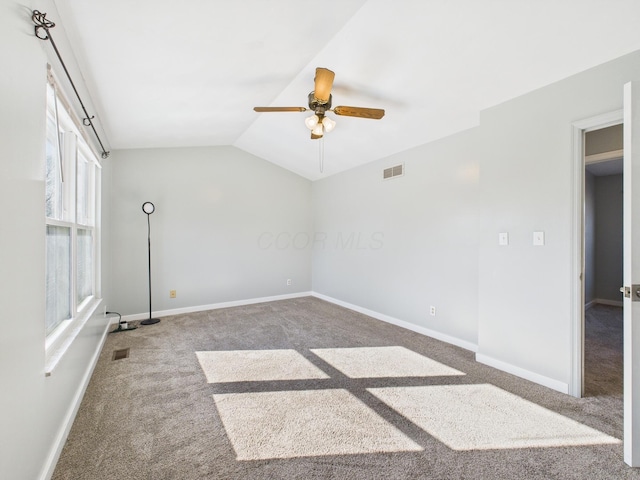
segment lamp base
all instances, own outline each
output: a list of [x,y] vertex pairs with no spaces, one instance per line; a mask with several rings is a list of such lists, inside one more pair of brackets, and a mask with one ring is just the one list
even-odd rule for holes
[[140,322],[140,325],[150,325],[155,324],[160,322],[160,319],[154,318],[148,318],[150,319],[146,319]]

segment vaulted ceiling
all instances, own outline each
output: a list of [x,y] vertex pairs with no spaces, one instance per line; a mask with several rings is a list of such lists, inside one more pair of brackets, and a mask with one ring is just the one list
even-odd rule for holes
[[[479,111],[640,48],[640,2],[634,0],[326,0],[314,3],[299,0],[54,0],[59,18],[47,17],[63,25],[111,149],[232,145],[313,180],[420,145],[479,124]],[[310,113],[255,113],[253,106],[306,106],[316,67],[326,67],[336,72],[332,103],[386,109],[383,120],[332,116],[338,126],[324,138],[324,173],[319,170],[320,141],[311,140],[303,119]]]

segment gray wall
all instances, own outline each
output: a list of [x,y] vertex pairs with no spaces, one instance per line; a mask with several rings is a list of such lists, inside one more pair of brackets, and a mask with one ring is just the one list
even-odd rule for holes
[[[623,83],[640,77],[640,53],[636,52],[482,112],[479,127],[313,184],[315,229],[331,238],[341,234],[383,232],[383,248],[331,248],[316,245],[313,256],[313,291],[478,344],[478,359],[567,392],[570,376],[571,234],[572,206],[572,122],[621,109]],[[382,167],[405,161],[407,176],[384,183],[378,181]],[[533,231],[545,232],[546,246],[532,246]],[[510,246],[498,246],[498,232],[509,232]],[[429,304],[439,307],[436,318],[428,316]],[[463,172],[475,172],[462,182]]]
[[585,280],[584,285],[584,304],[588,304],[596,299],[596,204],[595,191],[596,177],[588,171],[585,171],[585,190],[584,195],[585,201],[584,224],[584,230],[585,242],[584,247],[585,267],[584,276]]
[[[311,287],[311,182],[234,147],[120,150],[114,152],[111,243],[115,254],[112,259],[113,301],[108,307],[124,314],[148,313],[148,295],[147,218],[140,208],[144,201],[153,201],[157,210],[151,215],[153,311],[162,311],[309,291]],[[169,290],[177,290],[177,298],[169,299]],[[285,285],[287,278],[292,280],[292,286]]]
[[[478,131],[474,129],[313,183],[313,201],[316,236],[327,240],[315,242],[313,258],[313,290],[318,293],[433,330],[472,344],[477,344],[478,220]],[[382,181],[382,169],[405,162],[405,175]],[[429,314],[430,305],[436,306],[436,317]]]
[[[640,78],[640,54],[636,52],[485,111],[481,116],[484,143],[481,156],[481,199],[482,211],[479,264],[479,354],[529,372],[537,379],[562,390],[570,382],[570,344],[572,275],[571,270],[572,234],[572,122],[621,109],[623,84],[631,80]],[[505,228],[513,234],[513,249],[500,249],[495,240],[496,232]],[[544,247],[532,247],[532,231],[545,231],[546,243]]]
[[[39,40],[34,39],[30,8],[38,8],[55,18],[55,8],[49,0],[35,1],[0,1],[0,64],[4,66],[0,79],[0,201],[5,205],[0,243],[0,302],[3,310],[0,319],[0,389],[0,479],[38,479],[46,475],[55,458],[58,445],[79,401],[85,376],[90,374],[91,360],[98,349],[107,321],[101,314],[89,320],[49,378],[45,376],[44,280],[45,276],[44,179],[47,51]],[[103,295],[109,291],[109,281],[103,278]],[[56,38],[62,46],[63,34],[56,27]],[[102,193],[109,197],[108,184]],[[102,252],[108,256],[108,242]],[[108,220],[102,225],[108,230]]]
[[622,302],[622,297],[619,289],[623,284],[623,174],[606,176],[596,177],[595,186],[596,223],[595,230],[596,235],[595,290],[596,298],[607,301]]

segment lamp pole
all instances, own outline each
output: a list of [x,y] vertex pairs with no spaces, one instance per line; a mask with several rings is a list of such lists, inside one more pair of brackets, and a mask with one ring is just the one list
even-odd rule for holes
[[149,325],[154,324],[160,322],[160,319],[156,318],[152,318],[152,300],[151,277],[151,270],[150,229],[150,216],[155,210],[155,205],[151,202],[146,202],[142,204],[142,209],[145,214],[147,214],[148,226],[148,271],[149,293],[149,318],[144,320],[139,323],[142,325]]

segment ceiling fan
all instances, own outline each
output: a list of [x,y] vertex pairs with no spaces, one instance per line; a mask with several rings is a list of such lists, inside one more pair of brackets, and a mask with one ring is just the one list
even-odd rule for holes
[[304,120],[306,125],[311,131],[311,139],[318,139],[323,137],[324,133],[329,133],[335,126],[336,122],[325,115],[330,111],[337,115],[365,118],[374,119],[381,119],[384,115],[385,111],[381,109],[366,108],[349,106],[338,106],[331,109],[332,101],[331,91],[335,75],[334,71],[324,68],[316,68],[315,83],[314,89],[308,96],[308,108],[304,107],[254,107],[254,111],[259,112],[296,112],[313,111],[315,114]]

